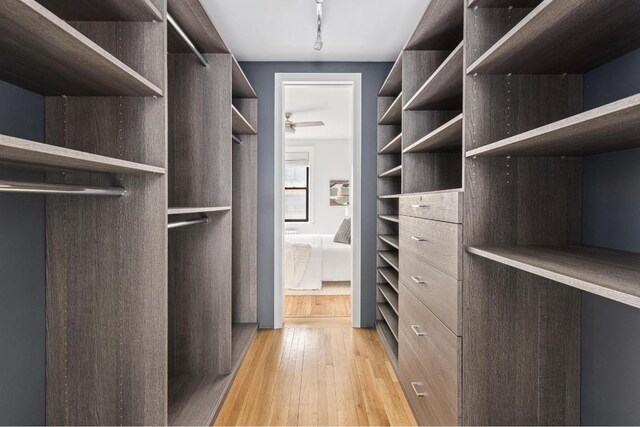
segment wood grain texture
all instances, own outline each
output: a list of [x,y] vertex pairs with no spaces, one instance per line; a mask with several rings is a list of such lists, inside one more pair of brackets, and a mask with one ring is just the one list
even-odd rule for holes
[[237,135],[256,135],[257,133],[253,126],[250,123],[240,112],[234,105],[231,105],[232,115],[232,132]]
[[400,133],[396,136],[387,144],[381,149],[380,149],[378,154],[397,154],[401,153],[402,139],[402,133]]
[[453,333],[458,336],[462,336],[462,282],[451,277],[425,262],[420,260],[410,253],[403,251],[400,258],[400,282]]
[[463,42],[461,42],[430,76],[426,81],[405,104],[404,109],[409,110],[452,109],[461,110],[462,102],[463,53]]
[[383,347],[385,350],[390,362],[393,369],[397,375],[398,369],[398,343],[385,320],[383,319],[377,319],[376,322],[376,328],[378,335]]
[[[206,9],[200,0],[168,0],[167,5],[168,11],[188,36],[201,53],[228,53],[230,52],[214,25]],[[169,30],[168,51],[171,53],[191,53],[189,49],[177,36],[173,30]]]
[[103,156],[22,139],[0,134],[0,159],[8,161],[40,166],[47,168],[57,168],[69,170],[122,174],[164,174],[164,168]]
[[537,6],[543,0],[468,0],[467,7],[490,8],[507,8],[511,7],[516,8],[532,8]]
[[162,90],[155,84],[135,71],[124,61],[118,59],[103,45],[97,44],[33,0],[7,0],[0,3],[0,23],[4,36],[0,41],[0,49],[4,53],[0,58],[0,78],[6,81],[44,95],[52,96],[57,95],[150,96],[162,96]]
[[463,20],[464,0],[431,0],[427,3],[426,10],[405,46],[404,50],[436,50],[453,49],[462,40],[463,28]]
[[402,173],[402,165],[399,165],[387,170],[386,170],[379,174],[378,178],[389,178],[400,177]]
[[398,125],[401,123],[402,109],[402,92],[393,100],[388,109],[384,113],[379,120],[378,125]]
[[462,127],[463,119],[462,114],[460,114],[429,133],[404,149],[402,153],[441,152],[460,152],[462,143]]
[[398,223],[399,221],[399,219],[397,215],[378,215],[379,218],[383,220]]
[[379,233],[378,238],[385,243],[396,249],[399,249],[399,244],[398,235],[396,234],[380,234]]
[[509,155],[520,156],[585,155],[625,149],[636,147],[640,144],[638,136],[640,132],[640,95],[635,95],[605,105],[513,136],[475,149],[468,152],[466,156],[504,156]]
[[399,313],[399,309],[398,292],[387,283],[377,283],[377,288],[387,302],[391,307],[397,316]]
[[395,97],[401,92],[402,88],[402,52],[400,54],[394,63],[379,92],[378,96],[386,96]]
[[392,267],[397,271],[399,270],[399,266],[398,253],[397,251],[378,251],[378,255],[385,261],[386,261],[388,265]]
[[260,330],[250,349],[214,425],[415,425],[415,421],[404,397],[390,363],[383,350],[376,332],[371,329],[352,329],[349,319],[290,319],[285,322],[283,329],[275,330]]
[[386,282],[398,293],[398,273],[395,269],[388,267],[382,267],[377,269],[379,274],[383,277]]
[[206,207],[184,208],[168,208],[167,212],[169,216],[170,215],[180,215],[200,213],[209,213],[231,211],[231,206],[224,206],[222,207]]
[[[167,255],[166,178],[162,176],[100,176],[77,173],[51,174],[47,176],[48,182],[103,186],[117,184],[127,188],[127,196],[118,198],[47,196],[47,424],[63,425],[165,424],[167,395]],[[161,98],[69,97],[45,99],[46,139],[50,145],[141,163],[166,167],[166,100]],[[135,68],[141,67],[152,81],[164,88],[166,76],[165,26],[145,23],[77,23],[78,29]]]
[[248,80],[245,74],[235,57],[232,56],[232,92],[234,98],[258,98],[252,86]]
[[351,316],[351,295],[285,295],[285,319],[299,317],[307,318],[312,317],[347,317]]
[[455,223],[462,223],[463,219],[463,194],[462,190],[455,190],[453,191],[446,191],[420,194],[410,195],[403,195],[400,199],[400,214],[406,216],[429,219],[440,221]]
[[378,303],[377,307],[384,320],[387,324],[397,342],[399,338],[398,333],[398,327],[399,323],[398,316],[396,313],[386,301],[382,303]]
[[640,31],[636,31],[640,26],[640,11],[635,0],[594,0],[586,3],[580,0],[545,0],[508,32],[479,58],[468,67],[467,73],[492,73],[496,74],[517,73],[522,74],[583,73],[637,48],[640,43]]
[[[233,177],[232,181],[233,201],[233,322],[257,322],[257,215],[258,209],[257,200],[258,136],[243,135],[243,144],[232,143],[232,157]],[[235,101],[249,122],[258,124],[258,108],[256,99],[236,99]]]
[[87,0],[80,2],[69,0],[39,0],[38,2],[62,19],[69,21],[164,21],[163,16],[152,0]]
[[227,54],[206,54],[210,67],[202,67],[192,54],[168,54],[169,82],[169,182],[169,207],[227,206],[232,205],[232,174],[231,111],[232,95],[229,77],[231,72],[231,56]]
[[[458,400],[459,393],[458,386],[460,377],[462,373],[459,369],[459,350],[461,339],[452,334],[429,309],[422,305],[408,289],[401,285],[400,292],[400,309],[402,314],[400,321],[399,362],[401,383],[421,425],[457,425],[457,419],[462,413]],[[418,396],[411,383],[413,382],[418,392],[425,392],[427,396]]]

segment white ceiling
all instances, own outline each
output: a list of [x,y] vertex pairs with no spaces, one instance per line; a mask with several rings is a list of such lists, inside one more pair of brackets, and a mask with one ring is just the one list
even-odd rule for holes
[[316,32],[316,0],[202,0],[220,34],[239,61],[394,61],[415,27],[426,7],[427,0],[325,0],[324,6],[323,33],[324,47],[319,53],[313,49]]
[[298,128],[295,134],[287,133],[286,140],[293,142],[303,140],[351,139],[352,129],[351,123],[352,119],[352,86],[318,85],[286,85],[285,90],[285,110],[292,113],[291,120],[295,122],[308,121],[323,121],[326,125],[320,127]]

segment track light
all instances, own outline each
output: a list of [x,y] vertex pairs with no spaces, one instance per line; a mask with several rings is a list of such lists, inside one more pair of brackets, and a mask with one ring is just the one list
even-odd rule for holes
[[321,50],[323,46],[322,33],[322,20],[323,6],[324,0],[316,0],[317,16],[317,35],[316,40],[313,48],[317,51]]

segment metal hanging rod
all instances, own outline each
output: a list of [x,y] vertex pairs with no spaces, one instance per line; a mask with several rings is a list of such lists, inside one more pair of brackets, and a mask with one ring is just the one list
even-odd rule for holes
[[96,196],[104,196],[119,197],[126,195],[126,189],[119,187],[84,187],[75,185],[59,184],[41,183],[17,182],[0,180],[0,193],[20,193],[43,194],[77,195]]
[[172,17],[171,15],[167,13],[167,19],[169,23],[183,41],[196,56],[201,64],[206,67],[208,67],[208,61],[204,57],[198,50],[196,47],[179,25]]
[[168,223],[168,229],[170,229],[188,226],[210,222],[208,217],[202,217],[202,218],[191,220],[181,221],[170,223]]
[[232,140],[237,143],[240,144],[244,143],[243,142],[240,138],[239,136],[235,135],[232,134]]

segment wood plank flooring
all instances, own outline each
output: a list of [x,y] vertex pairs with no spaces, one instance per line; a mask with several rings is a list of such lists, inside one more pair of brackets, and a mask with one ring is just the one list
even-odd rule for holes
[[312,319],[288,319],[281,330],[260,330],[248,352],[214,425],[417,425],[390,363],[374,329],[353,329],[348,318],[316,318]]
[[303,296],[295,295],[285,295],[285,318],[308,317],[351,317],[351,295],[307,295]]

